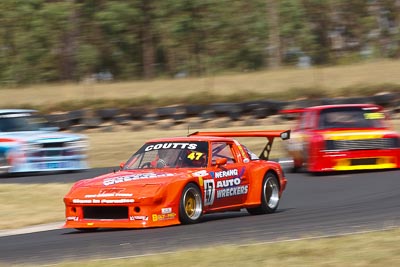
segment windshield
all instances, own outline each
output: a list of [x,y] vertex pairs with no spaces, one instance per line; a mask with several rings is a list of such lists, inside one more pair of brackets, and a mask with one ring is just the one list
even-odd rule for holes
[[128,160],[124,166],[124,169],[134,169],[157,168],[203,168],[207,167],[208,159],[208,152],[209,150],[207,142],[180,142],[161,142],[147,143]]
[[385,116],[382,111],[375,107],[362,108],[360,107],[347,107],[345,108],[333,108],[322,110],[320,115],[319,124],[319,129],[347,128],[384,128],[388,126],[385,123]]
[[28,113],[15,113],[11,114],[0,114],[0,132],[8,132],[31,131],[38,131],[43,128],[48,127],[47,122],[45,119],[39,116]]

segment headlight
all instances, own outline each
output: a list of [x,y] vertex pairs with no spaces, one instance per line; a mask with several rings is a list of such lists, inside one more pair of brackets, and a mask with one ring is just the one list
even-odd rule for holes
[[37,143],[25,143],[21,145],[21,150],[25,152],[29,152],[36,151],[40,150],[42,147],[42,145]]
[[77,148],[86,149],[88,146],[88,142],[85,140],[78,140],[76,141],[68,142],[66,146],[69,148]]

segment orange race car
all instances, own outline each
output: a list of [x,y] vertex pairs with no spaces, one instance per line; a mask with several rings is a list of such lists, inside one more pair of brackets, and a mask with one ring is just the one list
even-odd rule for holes
[[[147,141],[118,171],[90,179],[78,181],[64,198],[66,209],[66,222],[64,227],[85,230],[92,230],[98,228],[133,228],[156,227],[178,224],[187,224],[199,222],[203,214],[224,211],[238,211],[245,207],[250,214],[272,213],[277,209],[281,196],[286,186],[287,181],[279,163],[267,160],[275,137],[279,137],[284,140],[290,138],[290,131],[265,131],[196,132],[186,137],[165,138]],[[232,137],[266,137],[266,145],[259,157]]]
[[317,106],[300,109],[285,110],[280,113],[296,113],[300,114],[297,124],[293,130],[291,139],[285,143],[288,151],[294,161],[294,170],[304,167],[308,171],[313,173],[333,171],[345,171],[400,168],[400,136],[392,127],[382,107],[374,104],[338,104],[336,105],[327,105]]

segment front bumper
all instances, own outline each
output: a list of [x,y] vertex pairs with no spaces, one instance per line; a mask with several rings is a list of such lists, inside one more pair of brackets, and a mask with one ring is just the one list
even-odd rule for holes
[[28,162],[15,165],[8,168],[7,172],[10,173],[37,172],[60,171],[77,170],[83,170],[88,169],[88,165],[86,161],[87,160],[76,159],[72,160],[53,160],[38,162]]
[[399,158],[400,154],[400,149],[387,149],[385,150],[367,150],[345,151],[321,151],[317,156],[310,159],[309,171],[313,172],[336,171],[370,170],[377,169],[392,169],[400,167],[400,162]]
[[[122,206],[114,205],[66,205],[66,220],[64,228],[88,229],[93,228],[141,228],[160,227],[180,224],[178,213],[177,209],[171,207],[167,208],[163,208],[160,206],[141,206],[137,204],[136,204]],[[100,210],[103,208],[110,210],[114,208],[120,210],[118,211],[124,210],[121,214],[121,211],[118,216],[108,214],[108,218],[100,218],[104,215],[97,216],[92,213],[89,215],[88,209],[95,209]],[[88,217],[97,217],[95,218],[86,218]]]

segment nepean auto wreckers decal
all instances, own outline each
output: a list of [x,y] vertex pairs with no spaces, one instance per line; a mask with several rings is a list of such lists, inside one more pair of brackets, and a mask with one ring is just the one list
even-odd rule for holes
[[204,179],[204,186],[205,196],[204,205],[212,205],[215,199],[230,197],[247,194],[248,192],[248,185],[242,185],[242,178],[245,171],[245,167],[241,168],[228,169],[222,171],[214,172],[210,172],[212,179]]

